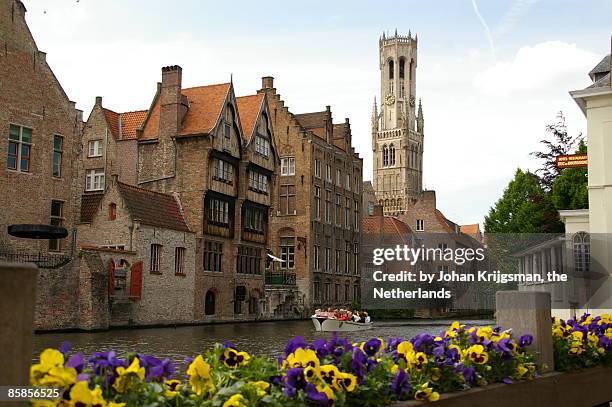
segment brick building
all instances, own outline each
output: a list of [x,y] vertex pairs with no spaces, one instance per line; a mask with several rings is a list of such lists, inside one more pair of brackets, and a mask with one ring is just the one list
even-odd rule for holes
[[331,109],[328,105],[325,111],[301,114],[292,114],[274,87],[273,77],[263,77],[262,88],[258,93],[266,95],[271,115],[274,138],[278,147],[281,163],[278,181],[278,192],[275,196],[274,212],[271,221],[270,248],[282,258],[281,268],[288,273],[294,273],[299,290],[304,296],[304,305],[306,309],[331,306],[346,306],[359,299],[360,270],[359,263],[362,193],[361,188],[363,180],[362,161],[352,145],[352,136],[349,120],[334,125]]
[[174,196],[143,189],[120,182],[113,175],[98,206],[82,212],[82,223],[78,227],[78,237],[81,247],[92,249],[114,249],[115,253],[106,259],[105,267],[109,272],[110,325],[143,325],[192,322],[194,315],[195,260],[195,234],[191,232],[185,223],[179,203]]
[[[232,83],[228,83],[182,89],[182,68],[175,66],[162,68],[162,81],[141,128],[137,130],[138,138],[138,185],[143,188],[175,194],[181,203],[186,222],[196,234],[195,320],[224,319],[254,319],[269,311],[264,309],[264,259],[266,254],[271,197],[274,190],[274,172],[279,163],[272,135],[272,127],[264,95],[256,95],[237,100]],[[240,107],[245,114],[241,122]]]
[[[46,54],[38,49],[25,20],[26,7],[19,0],[1,0],[0,5],[0,122],[3,135],[0,142],[0,153],[4,161],[4,169],[0,177],[0,189],[2,193],[2,210],[0,214],[0,251],[3,257],[11,259],[18,253],[23,256],[41,254],[46,257],[49,252],[70,255],[73,248],[72,233],[75,204],[73,197],[74,162],[78,152],[77,142],[82,126],[82,113],[68,97],[47,63]],[[52,224],[66,227],[70,233],[68,239],[45,241],[14,238],[8,235],[6,226],[19,223]],[[36,190],[36,199],[32,199],[32,192]]]

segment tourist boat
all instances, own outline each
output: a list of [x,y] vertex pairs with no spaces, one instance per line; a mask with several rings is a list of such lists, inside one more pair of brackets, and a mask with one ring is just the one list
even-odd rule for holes
[[349,321],[345,321],[334,319],[332,319],[312,316],[312,320],[316,331],[329,332],[335,332],[364,331],[372,328],[373,322],[364,323]]

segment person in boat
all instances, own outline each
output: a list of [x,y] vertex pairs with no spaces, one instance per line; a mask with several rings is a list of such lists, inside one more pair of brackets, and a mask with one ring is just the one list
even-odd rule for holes
[[366,312],[364,312],[365,317],[364,319],[364,323],[370,323],[371,321],[371,319],[368,313]]

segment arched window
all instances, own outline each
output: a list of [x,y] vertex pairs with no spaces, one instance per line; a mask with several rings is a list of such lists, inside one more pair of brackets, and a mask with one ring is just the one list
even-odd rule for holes
[[295,269],[295,232],[290,228],[284,228],[279,231],[280,239],[280,245],[279,249],[281,258],[283,260],[280,266],[281,269]]
[[590,267],[590,238],[588,234],[584,232],[579,232],[574,235],[573,240],[573,247],[574,259],[575,271],[579,273],[584,273],[589,271]]
[[389,67],[388,69],[389,79],[394,79],[394,62],[391,58],[388,62]]
[[116,204],[114,203],[110,203],[108,209],[108,216],[111,221],[116,219]]
[[389,165],[391,165],[391,166],[395,165],[395,148],[393,144],[392,143],[389,147]]
[[214,291],[210,290],[208,290],[205,295],[204,306],[204,311],[205,315],[214,315],[215,313],[215,295]]
[[405,75],[405,58],[401,57],[399,61],[399,77],[400,79],[404,79]]
[[409,67],[409,80],[413,80],[412,79],[414,64],[414,59],[411,59]]
[[383,145],[382,153],[383,155],[383,166],[388,166],[389,164],[389,150],[387,145]]

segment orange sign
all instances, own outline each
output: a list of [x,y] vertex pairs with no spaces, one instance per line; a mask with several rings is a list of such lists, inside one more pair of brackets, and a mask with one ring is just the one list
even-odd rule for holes
[[561,155],[556,158],[556,164],[558,168],[568,168],[587,167],[588,163],[587,154],[575,154],[573,155]]

